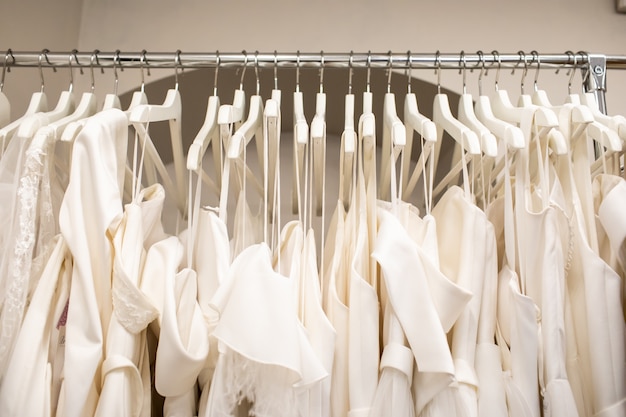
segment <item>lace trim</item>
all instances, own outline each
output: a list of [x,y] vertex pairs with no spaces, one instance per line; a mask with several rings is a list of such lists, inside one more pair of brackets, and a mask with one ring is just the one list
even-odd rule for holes
[[27,150],[24,166],[24,172],[19,182],[17,197],[18,228],[14,245],[13,258],[10,264],[6,293],[1,322],[2,328],[0,334],[0,364],[3,370],[12,350],[16,336],[21,326],[30,278],[31,267],[35,243],[36,223],[40,183],[43,176],[45,149],[36,148]]
[[220,354],[212,385],[215,389],[220,388],[222,392],[213,392],[213,400],[208,415],[223,417],[231,417],[236,407],[246,399],[250,404],[249,416],[260,417],[296,417],[302,415],[299,411],[292,379],[293,375],[291,371],[281,367],[255,362],[248,359],[227,347]]
[[119,258],[116,257],[115,272],[113,282],[112,294],[113,310],[119,322],[125,329],[134,334],[138,333],[145,329],[150,323],[158,317],[159,313],[158,309],[152,304],[147,296],[128,279],[119,262]]

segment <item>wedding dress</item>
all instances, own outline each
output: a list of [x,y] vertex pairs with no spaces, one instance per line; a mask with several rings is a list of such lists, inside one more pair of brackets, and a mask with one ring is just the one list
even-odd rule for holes
[[59,219],[60,228],[74,259],[66,331],[64,394],[68,397],[60,400],[64,407],[62,415],[68,417],[90,415],[95,413],[101,386],[101,368],[104,357],[105,338],[113,309],[112,301],[111,280],[113,269],[113,255],[107,231],[113,221],[122,216],[122,196],[128,129],[128,119],[122,111],[114,109],[101,112],[88,119],[73,144],[70,179],[61,208]]

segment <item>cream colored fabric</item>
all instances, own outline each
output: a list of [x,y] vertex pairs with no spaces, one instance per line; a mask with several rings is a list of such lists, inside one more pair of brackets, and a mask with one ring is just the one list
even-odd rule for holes
[[0,388],[0,414],[8,416],[55,416],[60,384],[53,381],[54,376],[60,372],[61,363],[54,361],[56,350],[62,350],[64,345],[63,336],[58,330],[64,327],[63,314],[69,295],[72,261],[66,244],[62,236],[57,236],[54,241],[55,245],[34,293],[31,304],[25,315],[24,321],[16,341],[16,345]]
[[104,359],[104,337],[107,333],[112,311],[111,281],[113,264],[111,244],[106,235],[107,230],[113,221],[122,215],[121,192],[119,177],[125,168],[125,159],[117,156],[124,155],[127,141],[128,121],[123,112],[114,109],[99,113],[87,121],[73,145],[70,179],[61,208],[59,222],[60,228],[74,259],[66,333],[65,382],[64,391],[68,398],[61,400],[65,408],[63,415],[67,417],[94,415],[101,387],[101,366]]
[[219,289],[213,300],[214,308],[220,312],[220,320],[212,335],[219,340],[219,357],[207,403],[207,414],[211,416],[231,416],[236,405],[245,398],[252,403],[250,412],[262,416],[293,416],[298,414],[297,393],[328,376],[309,342],[296,314],[291,280],[273,271],[269,249],[264,243],[245,248],[233,262],[228,279]]

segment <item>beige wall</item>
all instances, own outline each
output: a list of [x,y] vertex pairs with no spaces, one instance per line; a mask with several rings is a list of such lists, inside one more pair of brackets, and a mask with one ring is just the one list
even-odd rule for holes
[[[432,1],[318,0],[312,1],[280,0],[249,1],[163,0],[30,0],[20,1],[0,0],[0,48],[69,50],[74,47],[83,50],[115,50],[206,51],[273,50],[288,51],[409,50],[424,52],[437,50],[450,52],[483,50],[561,52],[568,50],[626,54],[626,15],[615,13],[613,0],[482,0],[466,1],[446,0]],[[37,69],[16,71],[9,75],[6,88],[17,114],[25,108],[27,100],[22,92],[36,89],[39,83]],[[612,113],[626,114],[626,71],[609,73],[608,106]],[[566,77],[554,77],[543,70],[539,85],[559,98],[566,94]],[[68,75],[46,71],[46,83],[52,100],[67,83]],[[139,81],[137,72],[124,72],[120,80],[122,90],[135,88]],[[455,71],[446,71],[441,79],[444,85],[459,91],[460,81]],[[504,85],[517,92],[519,88],[519,73],[514,77],[502,76]],[[415,75],[434,82],[432,71],[419,71]],[[477,93],[475,78],[470,78],[469,87],[471,92]],[[172,74],[162,71],[153,71],[153,79]],[[81,80],[83,87],[90,84],[86,75]],[[111,73],[102,78],[112,85]]]
[[[5,50],[9,48],[15,51],[24,50],[34,50],[38,51],[46,48],[57,51],[68,51],[78,47],[83,0],[56,0],[52,1],[36,0],[24,0],[20,1],[6,0],[0,0],[0,47],[3,63]],[[9,97],[12,108],[12,117],[17,118],[26,109],[31,93],[38,90],[40,86],[40,78],[37,69],[21,69],[9,72],[6,76],[4,93]],[[55,74],[50,70],[44,71],[46,90],[51,102],[55,100],[62,88],[66,88],[69,81],[69,76],[67,72],[59,72]]]
[[[616,13],[613,0],[486,0],[464,1],[449,0],[431,1],[320,0],[312,1],[277,0],[252,1],[158,0],[85,0],[79,42],[81,49],[173,50],[202,51],[219,49],[223,51],[256,50],[306,51],[393,50],[433,51],[437,49],[450,52],[498,49],[509,52],[538,50],[543,52],[585,51],[622,54],[626,53],[626,15]],[[610,75],[609,109],[626,115],[626,74]],[[455,72],[449,71],[443,77],[443,83],[460,85]],[[560,77],[563,84],[552,89],[559,98],[566,94],[566,78]],[[416,75],[434,80],[431,70]],[[546,75],[544,88],[550,90],[553,83]],[[519,78],[515,77],[512,84],[519,91]]]

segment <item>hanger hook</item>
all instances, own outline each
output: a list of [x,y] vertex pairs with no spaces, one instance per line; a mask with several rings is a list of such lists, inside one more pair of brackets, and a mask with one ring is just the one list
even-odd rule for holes
[[274,54],[274,90],[278,90],[278,78],[277,71],[278,65],[277,52],[275,49]]
[[540,69],[541,62],[540,61],[540,57],[537,51],[535,50],[531,51],[531,53],[533,57],[533,61],[536,60],[537,62],[537,66],[534,79],[534,90],[538,92],[538,80]]
[[388,70],[387,89],[387,93],[391,93],[391,77],[393,65],[392,55],[392,51],[390,49],[388,52]]
[[460,55],[459,62],[460,66],[462,65],[459,70],[459,74],[463,73],[462,74],[462,80],[463,94],[466,94],[467,90],[466,83],[466,58],[464,50],[461,50]]
[[149,76],[149,68],[147,65],[147,61],[146,56],[147,52],[144,48],[141,53],[140,61],[141,81],[141,92],[143,93],[145,89],[144,67],[144,65],[146,65]]
[[526,55],[523,51],[519,50],[518,54],[520,58],[516,64],[513,68],[511,74],[514,74],[515,70],[519,64],[524,63],[524,69],[522,74],[521,83],[521,93],[523,96],[524,92],[524,84],[525,78],[527,74],[528,64],[526,59]]
[[437,75],[437,94],[441,94],[441,82],[440,84],[441,70],[440,52],[441,51],[437,50],[435,56],[435,71]]
[[10,66],[8,67],[7,65],[9,56],[13,57],[12,58],[13,64],[15,63],[15,59],[12,53],[12,50],[9,48],[6,53],[5,56],[4,64],[2,73],[2,77],[0,81],[0,92],[2,92],[4,86],[5,78],[5,74],[6,72],[10,72]]
[[477,65],[481,65],[481,68],[478,79],[479,96],[482,96],[482,78],[484,74],[485,72],[486,74],[484,56],[482,50],[478,50],[476,54],[477,54],[479,61]]
[[118,79],[117,64],[119,63],[120,59],[120,51],[121,50],[117,49],[113,58],[113,63],[114,83],[114,95],[117,95],[118,90],[119,78]]
[[320,93],[323,93],[323,81],[324,77],[325,61],[324,52],[322,49],[321,54],[321,59],[320,78]]
[[256,95],[260,95],[260,83],[258,69],[259,65],[258,64],[258,51],[259,50],[255,51],[255,66],[256,86]]
[[583,74],[583,78],[582,83],[583,87],[587,82],[589,78],[590,74],[591,68],[589,60],[589,54],[584,51],[580,51],[576,53],[581,55],[581,59],[585,60],[586,57],[586,70],[584,71],[583,72],[581,67],[581,71]]
[[409,49],[407,52],[407,61],[408,65],[407,74],[407,93],[410,94],[411,92],[411,87],[412,67],[412,61],[411,52]]
[[299,92],[300,90],[300,81],[299,83],[300,77],[300,52],[298,49],[297,53],[296,68],[296,92]]
[[240,90],[243,90],[243,85],[244,77],[248,62],[248,55],[246,51],[244,49],[242,52],[244,55],[244,63],[242,71],[242,73],[240,81]]
[[567,62],[562,65],[561,67],[557,67],[555,74],[559,74],[560,70],[563,68],[567,68],[568,70],[566,74],[568,77],[571,73],[572,68],[570,65],[570,56],[573,57],[575,56],[573,52],[574,51],[568,50],[564,53],[566,54],[568,58]]
[[179,81],[178,76],[179,68],[182,67],[182,64],[180,56],[181,55],[181,51],[182,50],[178,49],[175,54],[175,89],[178,90],[179,88]]
[[568,82],[568,94],[571,94],[572,82],[577,66],[577,56],[571,51],[567,51],[572,54],[573,60],[573,67],[571,70],[570,76]]
[[72,65],[73,53],[70,53],[69,56],[68,62],[70,77],[70,81],[69,92],[71,93],[73,90],[73,76]]
[[353,52],[351,49],[350,53],[349,62],[349,75],[348,90],[348,94],[352,94],[352,89],[353,83],[352,85],[353,73]]
[[499,89],[499,78],[501,66],[501,61],[499,52],[496,49],[491,52],[493,56],[497,61],[498,65],[496,72],[495,83],[495,90],[498,91]]
[[91,85],[91,92],[93,93],[95,90],[95,85],[94,66],[94,62],[97,62],[97,55],[100,51],[96,49],[97,50],[94,50],[90,58],[90,65]]
[[78,50],[73,48],[72,53],[74,55],[74,59],[76,63],[78,66],[80,75],[84,75],[84,72],[82,67],[78,59],[77,53],[78,55]]
[[214,86],[213,95],[217,97],[217,88],[218,74],[221,60],[219,50],[217,50],[216,53],[216,66],[214,76]]
[[38,66],[40,75],[41,83],[41,91],[43,94],[44,90],[44,79],[42,65],[42,61],[44,54],[49,50],[45,49],[39,54],[38,62]]
[[366,92],[370,93],[370,85],[371,65],[371,51],[368,51],[366,66],[367,70],[366,83]]

